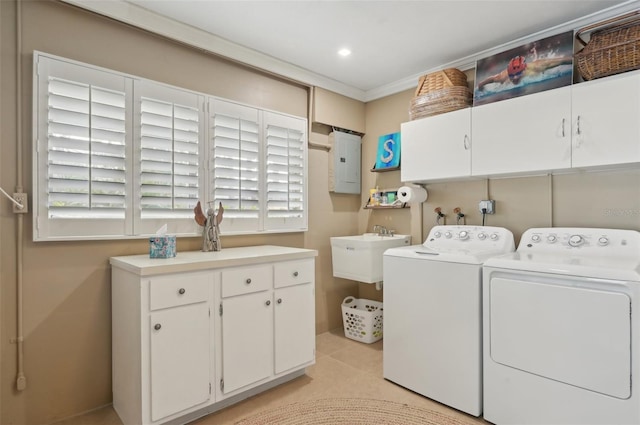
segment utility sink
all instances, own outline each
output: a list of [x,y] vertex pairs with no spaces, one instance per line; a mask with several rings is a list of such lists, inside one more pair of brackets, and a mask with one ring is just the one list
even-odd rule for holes
[[368,283],[376,283],[382,281],[383,274],[382,263],[384,251],[390,248],[411,244],[411,235],[380,235],[376,233],[365,233],[361,235],[335,237],[331,237],[332,258],[333,266],[333,276]]

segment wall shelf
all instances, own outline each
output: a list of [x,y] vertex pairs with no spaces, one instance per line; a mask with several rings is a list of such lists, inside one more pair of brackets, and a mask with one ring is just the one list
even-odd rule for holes
[[372,205],[371,202],[371,198],[369,198],[367,202],[363,208],[366,209],[401,209],[410,207],[405,203],[401,203],[397,198],[397,189],[382,189],[377,192],[384,193],[391,193],[395,194],[394,202],[390,204],[386,204]]
[[373,172],[384,172],[391,171],[400,170],[400,166],[396,167],[382,168],[381,169],[371,168],[370,171]]
[[405,203],[403,203],[395,205],[371,205],[368,203],[362,208],[367,209],[399,209],[408,208],[409,206]]

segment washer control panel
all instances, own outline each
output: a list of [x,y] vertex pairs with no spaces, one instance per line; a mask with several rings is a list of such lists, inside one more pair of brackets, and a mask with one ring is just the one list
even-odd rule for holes
[[428,247],[455,248],[470,250],[476,249],[481,250],[491,248],[497,248],[514,246],[513,238],[513,234],[507,229],[499,227],[483,226],[457,225],[441,225],[433,227],[423,245]]
[[581,250],[586,254],[591,251],[595,253],[606,250],[608,255],[611,255],[613,250],[628,253],[636,252],[640,253],[640,232],[629,230],[588,228],[533,228],[528,230],[523,234],[517,251],[528,252],[548,252],[572,250]]

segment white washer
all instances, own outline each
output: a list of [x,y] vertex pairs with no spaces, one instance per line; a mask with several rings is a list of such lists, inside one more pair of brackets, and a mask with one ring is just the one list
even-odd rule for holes
[[640,361],[640,338],[638,317],[640,297],[640,232],[626,230],[576,228],[540,228],[526,230],[515,253],[488,260],[483,270],[484,360],[484,419],[499,424],[640,424]]
[[383,254],[384,310],[383,377],[427,397],[478,417],[482,411],[482,352],[481,273],[483,261],[493,256],[514,251],[513,235],[509,230],[497,227],[465,226],[434,226],[423,244],[389,249]]

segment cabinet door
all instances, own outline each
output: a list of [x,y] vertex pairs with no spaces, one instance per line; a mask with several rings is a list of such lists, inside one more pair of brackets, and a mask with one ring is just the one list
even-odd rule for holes
[[223,393],[228,393],[271,376],[273,372],[273,307],[271,290],[227,298],[222,301],[223,310],[222,319],[222,362],[224,385]]
[[460,110],[421,119],[401,124],[402,135],[401,180],[405,182],[430,180],[471,176],[471,142],[470,138],[471,114],[471,107]]
[[473,108],[472,117],[473,146],[472,153],[472,174],[477,176],[507,173],[526,173],[571,168],[571,130],[570,126],[571,86],[560,88],[480,106]]
[[280,373],[313,361],[315,357],[315,311],[314,288],[313,283],[299,285],[282,288],[275,291],[275,374]]
[[580,167],[627,163],[640,161],[640,73],[635,72],[574,85],[572,94],[573,130],[573,142],[572,167]]
[[150,333],[151,419],[155,421],[207,401],[210,397],[210,358],[209,305],[205,302],[153,312],[150,316]]

